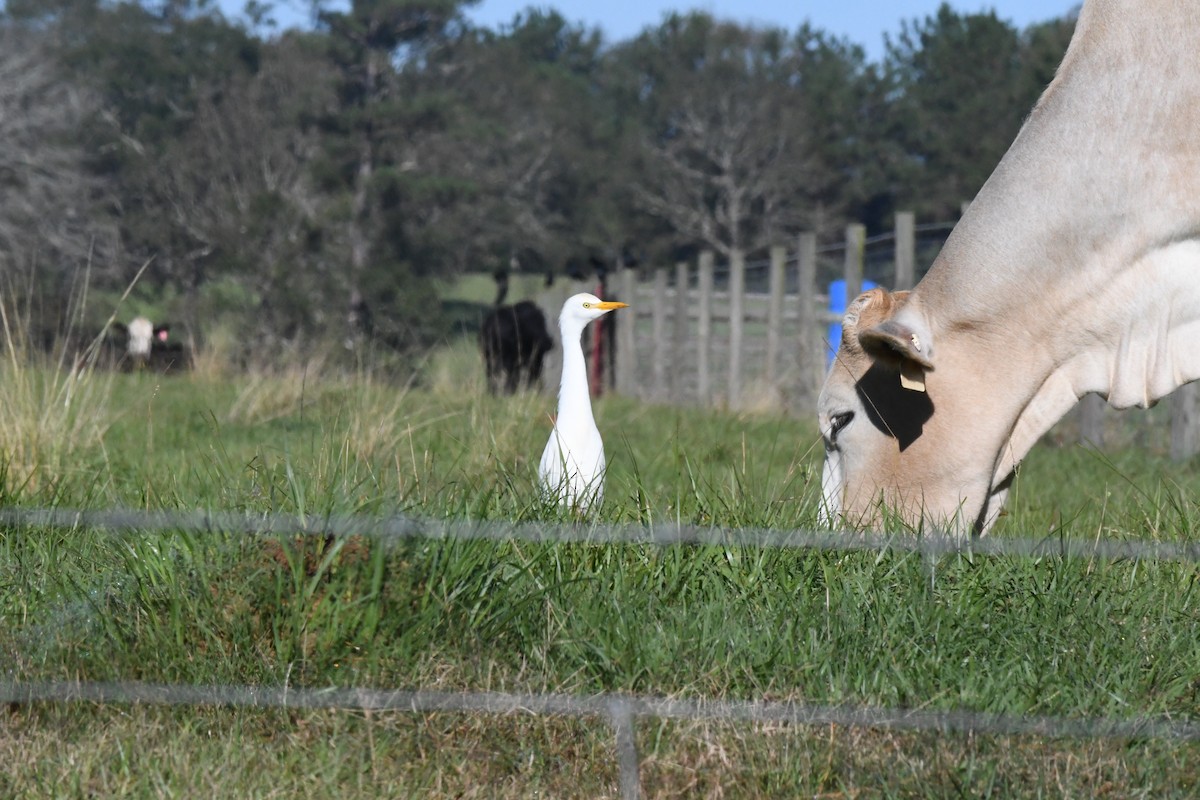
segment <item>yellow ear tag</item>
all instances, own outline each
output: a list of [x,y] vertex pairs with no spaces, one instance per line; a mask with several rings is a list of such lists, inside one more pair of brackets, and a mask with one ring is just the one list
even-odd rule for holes
[[902,388],[915,391],[926,392],[925,377],[925,370],[920,366],[910,362],[906,361],[901,364],[900,373],[900,380]]

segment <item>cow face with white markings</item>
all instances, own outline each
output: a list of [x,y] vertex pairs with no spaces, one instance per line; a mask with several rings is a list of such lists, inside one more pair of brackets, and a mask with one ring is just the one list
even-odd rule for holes
[[127,327],[128,340],[127,345],[127,350],[130,356],[144,358],[148,357],[154,340],[155,328],[149,319],[139,316],[132,320]]

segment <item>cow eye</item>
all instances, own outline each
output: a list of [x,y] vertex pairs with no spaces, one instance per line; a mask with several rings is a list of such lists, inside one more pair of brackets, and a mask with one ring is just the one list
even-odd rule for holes
[[829,438],[832,443],[836,442],[837,435],[851,422],[854,417],[854,411],[847,411],[832,415],[830,422],[830,431]]

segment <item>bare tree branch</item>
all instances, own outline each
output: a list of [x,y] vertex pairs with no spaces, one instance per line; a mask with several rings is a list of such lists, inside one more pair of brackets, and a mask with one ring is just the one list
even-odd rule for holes
[[35,31],[0,27],[0,266],[62,270],[77,269],[92,256],[98,269],[109,263],[118,246],[115,228],[97,215],[94,207],[100,191],[98,182],[88,175],[82,150],[76,143],[78,129],[97,106],[93,95],[61,76],[53,57]]

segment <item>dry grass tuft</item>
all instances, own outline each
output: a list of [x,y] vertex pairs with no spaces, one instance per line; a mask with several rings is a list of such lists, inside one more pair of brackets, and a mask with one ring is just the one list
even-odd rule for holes
[[109,407],[113,380],[112,374],[79,367],[70,361],[64,349],[55,357],[37,356],[26,335],[29,326],[14,318],[0,299],[0,320],[3,354],[0,364],[0,451],[3,467],[0,477],[4,490],[11,493],[23,488],[37,490],[58,482],[68,473],[78,468],[82,455],[99,449],[113,418]]
[[196,378],[209,381],[227,379],[239,373],[235,366],[240,343],[238,337],[227,328],[218,326],[207,332],[202,346],[198,346],[193,349],[192,364],[192,373]]
[[257,369],[246,374],[239,384],[241,388],[226,414],[226,421],[237,423],[262,423],[298,414],[304,404],[313,402],[332,387],[336,388],[337,381],[327,372],[325,359],[320,356],[315,356],[301,363],[289,364],[274,370]]
[[478,395],[485,392],[486,386],[484,367],[480,349],[476,340],[463,338],[434,350],[426,359],[423,370],[423,381],[433,393],[459,396],[463,394]]

